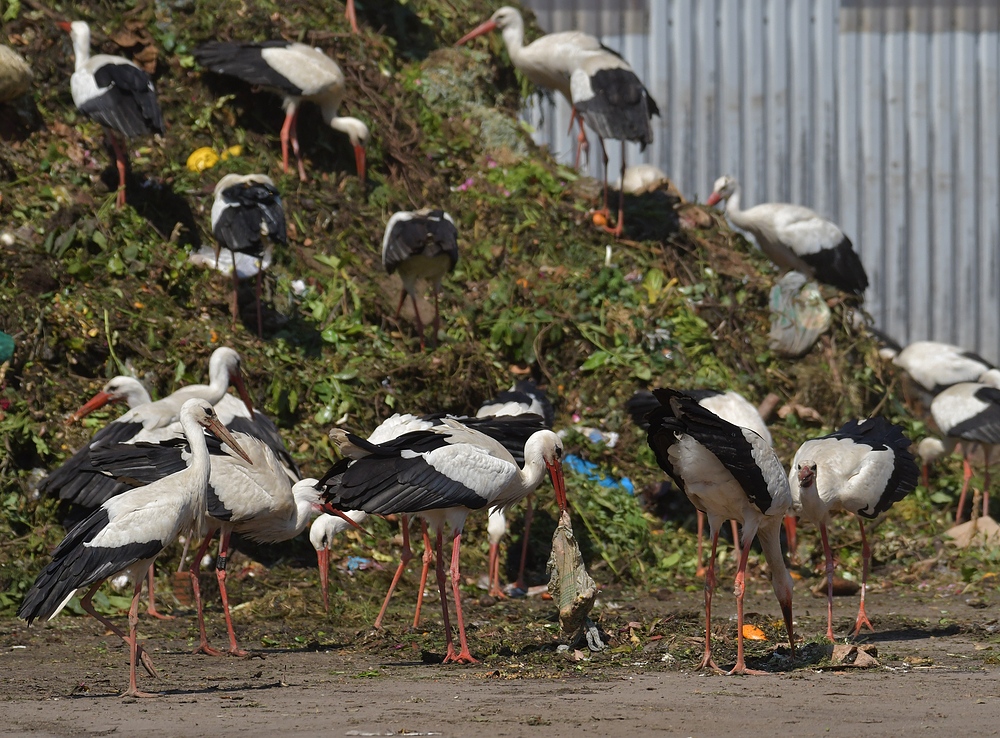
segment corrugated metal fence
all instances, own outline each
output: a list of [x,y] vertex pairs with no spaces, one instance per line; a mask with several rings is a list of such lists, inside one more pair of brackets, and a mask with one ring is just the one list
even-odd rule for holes
[[[641,155],[635,145],[628,147],[628,163],[650,162],[663,168],[687,197],[705,199],[718,175],[732,173],[744,184],[743,207],[772,200],[805,204],[836,220],[855,243],[872,281],[866,303],[878,326],[902,343],[925,338],[953,342],[1000,362],[1000,4],[995,0],[527,0],[546,31],[578,29],[592,33],[628,60],[664,111],[656,126],[654,143]],[[524,115],[538,129],[536,140],[549,144],[562,161],[572,164],[575,138],[567,135],[569,108],[560,98],[554,105],[536,100]],[[609,146],[613,173],[619,168],[618,145]],[[591,156],[591,173],[599,174],[599,156]]]

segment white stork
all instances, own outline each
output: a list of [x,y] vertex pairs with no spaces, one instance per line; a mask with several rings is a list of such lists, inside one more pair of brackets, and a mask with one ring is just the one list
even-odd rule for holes
[[386,225],[382,246],[382,263],[388,275],[398,271],[402,282],[402,288],[394,319],[397,320],[407,295],[411,297],[421,348],[424,349],[424,329],[416,299],[416,280],[423,279],[432,283],[434,291],[434,340],[436,345],[439,328],[439,295],[441,282],[444,276],[455,268],[458,260],[458,233],[451,215],[443,211],[425,208],[414,212],[400,211],[394,214]]
[[[519,465],[523,464],[525,444],[534,433],[545,428],[545,422],[540,415],[526,413],[516,417],[507,416],[498,418],[491,416],[471,418],[445,416],[440,414],[421,416],[397,413],[383,421],[368,438],[368,443],[376,445],[387,443],[413,431],[426,430],[443,425],[447,419],[459,422],[475,431],[485,434],[501,444]],[[410,540],[410,516],[403,513],[400,522],[402,545],[400,560],[373,626],[376,630],[381,628],[389,603],[406,567],[413,556]],[[427,520],[422,520],[422,533],[424,551],[413,623],[414,628],[419,626],[423,597],[431,563],[433,559],[433,548],[427,531]],[[334,487],[340,483],[343,473],[349,464],[349,459],[344,459],[333,466],[319,482],[319,486]],[[331,432],[331,438],[335,440],[342,438],[339,428]],[[328,573],[321,569],[321,586]],[[362,458],[368,454],[360,449],[357,455]],[[324,601],[328,599],[327,591],[323,589]],[[353,513],[348,510],[346,514],[354,520]],[[322,538],[323,532],[317,532],[316,536]],[[317,520],[315,525],[323,525]]]
[[[339,516],[323,513],[314,520],[310,527],[309,539],[317,554],[317,560],[319,571],[322,595],[325,611],[329,613],[328,579],[329,575],[329,552],[336,535],[352,526],[350,522]],[[359,525],[367,519],[368,515],[362,511],[349,511],[344,513],[350,520]]]
[[904,370],[917,384],[933,396],[953,385],[964,382],[977,382],[999,386],[1000,372],[994,365],[975,353],[951,344],[934,341],[915,341],[898,351],[889,354],[893,363]]
[[[766,424],[755,406],[734,390],[723,391],[707,389],[684,390],[685,395],[693,398],[703,407],[733,425],[748,429],[758,434],[769,447],[773,449],[773,439]],[[659,407],[660,403],[651,392],[643,390],[635,393],[627,403],[627,407],[635,422],[644,429],[648,429],[649,425],[646,415]],[[697,508],[697,576],[704,576],[706,571],[703,556],[703,542],[705,513]],[[790,526],[786,521],[786,530],[790,552],[794,552],[794,525]],[[736,519],[731,520],[734,545],[738,545],[739,535]]]
[[[510,390],[502,392],[482,405],[477,412],[476,418],[520,416],[530,414],[542,417],[545,428],[551,429],[554,421],[554,408],[543,391],[531,379],[517,382]],[[497,506],[490,509],[487,530],[489,542],[488,577],[489,585],[488,592],[491,596],[502,598],[506,596],[500,586],[499,544],[507,532],[505,511]],[[516,592],[527,592],[524,576],[533,512],[532,498],[529,494],[526,498],[518,576],[513,585]]]
[[100,54],[90,57],[90,30],[87,22],[75,21],[71,23],[60,21],[59,26],[70,33],[75,57],[75,70],[71,78],[71,92],[74,103],[81,112],[105,127],[114,150],[119,177],[119,187],[116,200],[118,208],[125,205],[125,180],[128,156],[125,147],[116,134],[123,136],[126,140],[135,137],[165,132],[164,123],[153,85],[148,74],[131,61],[119,56]]
[[[605,145],[605,139],[619,140],[621,144],[621,163],[620,180],[624,183],[626,167],[625,146],[627,141],[638,142],[642,151],[653,140],[652,115],[659,115],[659,110],[654,100],[627,62],[613,50],[604,49],[582,53],[571,76],[571,93],[578,115],[598,134],[604,167],[603,214],[608,215],[608,158]],[[602,223],[603,229],[618,237],[622,235],[624,224],[624,189],[620,189],[617,223],[613,229]]]
[[[346,457],[357,459],[338,474],[336,484],[327,488],[324,498],[331,509],[362,510],[371,514],[421,514],[436,532],[437,576],[448,648],[443,662],[475,663],[468,648],[461,606],[459,560],[462,527],[469,512],[494,505],[504,507],[522,498],[541,484],[547,469],[551,477],[560,509],[565,510],[567,506],[561,462],[562,442],[556,434],[547,430],[538,431],[530,437],[524,447],[525,464],[522,470],[500,442],[448,418],[432,429],[410,433],[378,446],[338,429],[330,433]],[[446,524],[452,529],[453,543],[450,569],[461,651],[456,654],[451,632],[445,583],[443,549],[443,530]]]
[[[243,382],[239,356],[234,350],[224,347],[215,351],[210,362],[210,385],[189,385],[158,401],[137,405],[99,431],[90,442],[45,478],[38,487],[42,494],[58,494],[59,498],[85,508],[95,508],[110,497],[126,489],[116,481],[101,474],[92,466],[89,456],[92,448],[102,445],[142,441],[155,441],[179,437],[181,430],[178,421],[179,408],[187,399],[202,398],[215,405],[222,399],[231,382],[236,386],[248,408],[252,407]],[[73,414],[73,419],[79,419],[110,402],[125,399],[125,395],[114,390],[120,378],[116,378]]]
[[286,117],[280,134],[283,158],[283,172],[288,173],[288,147],[290,142],[297,159],[300,181],[307,181],[297,136],[297,122],[299,106],[302,101],[312,101],[320,106],[323,118],[330,127],[347,135],[354,149],[358,178],[365,182],[365,147],[370,135],[367,125],[355,117],[337,116],[345,91],[345,78],[338,64],[320,50],[301,43],[276,40],[263,42],[208,42],[194,49],[194,55],[200,64],[214,73],[236,77],[249,84],[270,90],[283,97],[283,105]]
[[868,278],[850,240],[837,225],[804,206],[781,203],[766,203],[744,210],[740,209],[741,187],[737,180],[729,175],[716,180],[713,191],[706,203],[710,207],[726,199],[726,215],[733,226],[752,235],[766,256],[783,272],[794,270],[848,293],[862,296],[868,285]]
[[[182,428],[177,424],[180,409],[188,399],[196,398],[203,399],[214,405],[219,404],[227,394],[230,383],[235,386],[242,399],[249,417],[253,417],[252,403],[245,387],[239,354],[231,348],[221,347],[213,352],[210,360],[208,385],[188,385],[157,401],[139,405],[131,409],[96,433],[90,442],[43,479],[39,486],[40,494],[58,494],[58,498],[86,508],[95,508],[111,497],[123,491],[127,487],[115,479],[102,474],[91,465],[90,454],[93,448],[121,443],[152,442],[179,437]],[[119,393],[109,392],[107,386],[73,414],[75,418],[81,418],[111,401],[125,398]],[[228,413],[223,413],[222,422],[229,422]]]
[[[598,52],[607,49],[595,36],[578,31],[570,31],[547,34],[524,46],[524,22],[521,13],[513,7],[505,6],[494,12],[490,19],[482,23],[456,42],[456,46],[462,45],[479,36],[500,29],[511,62],[530,82],[539,87],[560,92],[572,107],[575,103],[572,93],[570,79],[581,53]],[[570,123],[570,133],[575,119],[580,123],[575,166],[579,166],[581,150],[586,150],[588,146],[582,119],[574,106]]]
[[[237,253],[247,254],[257,261],[256,301],[258,337],[262,337],[261,292],[263,261],[273,241],[287,246],[286,226],[281,197],[271,178],[263,174],[251,174],[247,175],[227,174],[216,184],[211,215],[212,230],[217,240],[216,257],[223,246],[231,252],[235,268]],[[234,326],[238,316],[238,269],[232,268],[233,290],[231,310]]]
[[[199,576],[201,562],[216,532],[221,531],[216,571],[230,642],[229,654],[240,656],[247,655],[238,646],[231,618],[225,582],[230,535],[235,532],[259,543],[276,543],[289,540],[302,532],[312,516],[319,512],[319,496],[314,479],[300,482],[295,472],[283,463],[266,442],[241,431],[232,431],[232,435],[244,451],[242,457],[220,444],[209,441],[211,468],[207,497],[206,535],[194,558],[190,573],[198,617],[201,642],[196,652],[214,655],[221,653],[208,645],[204,624]],[[94,465],[106,473],[143,484],[149,484],[184,468],[191,452],[172,441],[160,443],[119,444],[94,450],[91,455]]]
[[[79,590],[88,588],[80,604],[86,611],[119,636],[130,648],[130,683],[127,695],[138,697],[153,696],[137,689],[136,664],[139,659],[151,675],[156,675],[151,662],[137,641],[137,606],[144,576],[159,553],[183,531],[197,525],[205,513],[210,464],[208,448],[202,428],[208,429],[238,453],[243,451],[218,419],[211,405],[204,400],[192,399],[185,402],[179,414],[184,434],[193,452],[186,468],[156,483],[132,490],[107,501],[69,532],[53,553],[53,560],[39,575],[20,606],[18,616],[30,622],[38,618],[54,618]],[[129,614],[129,635],[94,610],[91,600],[98,587],[108,578],[123,572],[135,586]]]
[[736,664],[729,674],[755,673],[745,667],[743,642],[743,621],[746,565],[754,536],[759,537],[765,558],[771,569],[771,584],[783,612],[793,659],[794,643],[792,616],[792,580],[783,560],[780,544],[780,529],[783,518],[792,508],[792,499],[784,469],[774,452],[755,431],[729,423],[703,407],[692,397],[673,389],[658,389],[653,392],[662,405],[649,415],[648,441],[660,465],[696,506],[708,515],[712,539],[712,550],[705,584],[706,632],[705,652],[700,667],[718,669],[711,655],[711,604],[715,583],[715,557],[720,527],[727,518],[742,523],[742,547],[736,579],[738,652]]
[[828,604],[828,638],[833,642],[833,555],[828,539],[827,530],[831,511],[853,512],[857,517],[861,533],[863,556],[863,570],[860,605],[853,635],[857,637],[863,624],[873,630],[865,611],[865,591],[871,556],[864,520],[875,520],[915,488],[919,473],[914,457],[908,450],[911,443],[900,427],[892,424],[883,418],[878,417],[865,420],[852,420],[835,432],[803,443],[795,454],[788,479],[796,513],[819,528],[826,561]]
[[985,471],[983,490],[983,516],[988,514],[991,457],[994,447],[1000,443],[1000,389],[981,383],[966,382],[953,385],[939,393],[931,404],[931,414],[938,427],[951,443],[956,439],[963,442],[963,458],[964,480],[956,514],[956,522],[961,518],[972,470],[969,458],[973,445],[979,442],[983,446]]

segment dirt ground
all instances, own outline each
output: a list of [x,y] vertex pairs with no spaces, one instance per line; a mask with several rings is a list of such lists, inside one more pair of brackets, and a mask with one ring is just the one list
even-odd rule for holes
[[[791,667],[774,655],[775,643],[751,644],[756,664],[777,672],[760,677],[730,677],[697,673],[693,668],[700,650],[699,592],[666,593],[632,599],[625,593],[606,592],[596,611],[612,646],[604,653],[559,652],[550,604],[539,599],[498,602],[468,599],[471,648],[483,661],[470,667],[432,664],[443,652],[437,603],[431,602],[421,630],[402,628],[402,614],[381,633],[340,629],[320,616],[288,622],[235,622],[254,655],[246,660],[190,655],[198,631],[188,610],[166,624],[143,618],[139,627],[162,678],[155,680],[140,673],[140,687],[162,693],[157,699],[124,699],[118,696],[127,683],[127,651],[92,619],[63,616],[49,624],[28,628],[21,621],[0,620],[0,734],[93,735],[149,733],[160,736],[246,733],[250,734],[421,735],[569,736],[585,731],[595,735],[714,735],[731,734],[895,736],[907,734],[968,736],[1000,733],[1000,694],[996,663],[1000,662],[1000,628],[989,602],[960,593],[960,587],[894,589],[869,594],[869,609],[877,631],[860,640],[876,646],[880,665],[870,669],[830,666],[820,635],[825,631],[825,602],[797,589],[798,658]],[[759,623],[780,646],[777,607],[763,582],[754,582],[748,601],[748,621]],[[733,663],[734,609],[732,595],[722,592],[714,607],[721,663]],[[517,644],[496,642],[491,624],[498,619],[533,637]],[[835,630],[846,632],[856,610],[855,597],[836,600]],[[218,610],[209,613],[213,642],[224,642]]]

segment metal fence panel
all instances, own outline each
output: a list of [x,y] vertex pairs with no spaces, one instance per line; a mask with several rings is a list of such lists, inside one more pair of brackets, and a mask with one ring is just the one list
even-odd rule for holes
[[[1000,119],[1000,8],[994,0],[527,0],[545,31],[580,29],[595,34],[630,62],[662,109],[662,118],[654,120],[654,143],[642,154],[634,143],[625,149],[628,163],[650,162],[663,168],[687,197],[704,199],[721,173],[735,174],[744,185],[744,206],[770,201],[803,203],[836,220],[852,239],[873,282],[865,298],[877,325],[902,343],[925,338],[954,342],[1000,362],[1000,146],[996,122]],[[576,138],[566,134],[571,110],[565,100],[532,101],[525,110],[525,120],[536,127],[536,138],[565,163],[572,164]],[[586,171],[600,177],[600,151],[595,137]],[[613,182],[621,161],[617,143],[608,150]]]

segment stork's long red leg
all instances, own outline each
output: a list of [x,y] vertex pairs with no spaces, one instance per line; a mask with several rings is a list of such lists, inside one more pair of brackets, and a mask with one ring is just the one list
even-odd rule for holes
[[[101,580],[94,584],[91,588],[81,600],[81,606],[84,611],[100,622],[109,630],[122,639],[123,642],[131,646],[127,635],[117,626],[108,619],[97,612],[94,608],[92,602],[92,597],[104,580]],[[139,657],[144,668],[149,675],[153,677],[158,677],[158,674],[153,666],[151,659],[144,649],[139,646]]]
[[216,563],[216,572],[224,613],[230,645],[228,653],[233,656],[244,657],[249,655],[247,651],[239,648],[232,622],[226,586],[226,569],[231,529],[225,528],[220,540],[219,553]]
[[861,532],[863,551],[863,572],[860,603],[858,616],[856,622],[854,633],[855,638],[859,635],[862,625],[867,626],[870,631],[874,632],[874,629],[865,612],[865,597],[867,585],[867,579],[870,563],[871,552],[865,530],[864,523],[859,516],[858,521]]
[[705,576],[706,572],[703,556],[703,542],[705,515],[702,511],[696,510],[697,526],[697,561],[696,576],[700,577]]
[[233,262],[232,277],[233,289],[231,303],[231,313],[232,325],[235,329],[239,316],[238,296],[239,282],[236,267],[236,259],[235,252],[231,251],[231,254]]
[[164,615],[157,610],[155,602],[154,589],[154,578],[155,580],[154,568],[155,564],[151,564],[147,573],[147,582],[148,604],[146,612],[147,615],[162,620],[171,620],[176,619],[171,615]]
[[982,516],[986,518],[989,514],[989,499],[990,477],[990,448],[984,445],[984,459],[985,465],[983,492],[983,501]]
[[836,641],[832,629],[833,605],[833,584],[834,564],[832,550],[829,544],[828,539],[827,527],[825,523],[820,523],[820,530],[821,538],[824,550],[827,582],[828,606],[828,625],[827,638],[831,641]]
[[116,158],[116,164],[119,175],[119,187],[116,196],[116,206],[119,208],[124,207],[125,203],[126,172],[127,162],[127,153],[115,134],[109,131],[109,135]]
[[460,562],[460,551],[461,533],[457,532],[453,539],[453,548],[450,566],[450,570],[454,600],[455,600],[457,625],[461,650],[458,655],[446,656],[444,663],[453,662],[457,663],[470,664],[479,662],[471,654],[468,647],[461,602],[459,566]]
[[215,656],[221,656],[222,652],[209,646],[204,622],[203,605],[200,590],[200,581],[199,581],[201,562],[206,553],[215,534],[216,530],[212,530],[205,538],[195,555],[189,571],[196,608],[200,638],[200,645],[192,652]]
[[734,667],[728,674],[763,674],[767,672],[748,669],[745,664],[744,655],[744,640],[743,636],[744,616],[745,574],[749,553],[754,539],[750,538],[743,544],[733,593],[737,596],[737,661]]
[[[623,217],[624,201],[624,187],[622,186],[619,193],[619,202],[618,215],[616,224],[613,228],[606,225],[601,226],[602,229],[616,237],[620,237],[623,233],[624,215]],[[605,150],[604,155],[604,210],[608,211],[608,158]],[[621,141],[621,180],[624,184],[625,164],[625,140]],[[602,151],[603,149],[603,140],[602,142]]]
[[489,585],[488,594],[499,599],[505,599],[506,597],[501,588],[499,582],[499,542],[490,543],[489,552],[489,562],[488,571]]
[[138,604],[142,588],[143,578],[139,576],[135,585],[134,592],[129,611],[128,619],[130,628],[130,633],[127,641],[130,647],[130,684],[127,692],[122,695],[141,698],[148,698],[157,697],[158,695],[139,690],[137,684],[136,664],[139,657],[140,649],[137,638],[138,610]]
[[411,294],[411,300],[413,305],[416,327],[419,337],[421,350],[425,350],[425,327],[422,322],[417,301],[415,295]]
[[299,144],[297,136],[297,127],[298,109],[296,108],[292,118],[290,133],[290,137],[293,151],[297,159],[298,170],[300,181],[305,182],[307,181],[304,165],[300,152]]
[[424,552],[422,558],[422,568],[417,596],[417,600],[413,624],[414,629],[419,627],[419,622],[425,588],[431,562],[433,558],[432,545],[428,532],[426,521],[422,520],[422,536],[424,544]]
[[963,444],[963,485],[961,490],[956,514],[955,521],[957,524],[961,519],[969,485],[973,472],[968,457],[971,444]]
[[280,134],[280,139],[282,148],[283,168],[283,172],[287,174],[289,170],[289,148],[290,132],[292,128],[295,116],[296,106],[293,103],[286,108],[286,116]]
[[582,117],[580,116],[575,107],[571,108],[571,118],[567,135],[571,134],[573,128],[574,120],[579,123],[579,131],[575,156],[574,169],[578,169],[580,165],[581,151],[587,155],[587,160],[589,163],[589,144],[586,134]]
[[397,321],[399,320],[401,310],[406,298],[407,293],[404,287],[401,291],[399,300],[394,316],[394,320]]
[[443,531],[439,529],[436,534],[436,574],[441,602],[446,640],[446,654],[443,662],[447,663],[456,659],[451,629],[448,600],[446,593],[446,584],[443,557]]
[[715,564],[719,531],[712,530],[712,542],[709,566],[705,574],[705,584],[704,588],[706,620],[705,639],[705,650],[703,658],[698,667],[699,669],[710,668],[717,672],[721,671],[713,659],[711,653],[711,605],[716,582],[715,573]]
[[530,494],[525,500],[525,508],[522,538],[521,555],[517,578],[515,582],[515,587],[523,592],[527,592],[527,588],[524,578],[524,573],[528,552],[531,525],[533,518],[533,510],[532,497]]
[[329,585],[328,581],[329,569],[329,547],[324,547],[317,550],[317,561],[320,579],[322,596],[325,612],[329,615]]
[[409,537],[409,518],[405,515],[401,515],[401,526],[403,545],[399,564],[391,582],[378,616],[373,627],[379,630],[382,626],[382,622],[393,593],[398,583],[407,564],[412,559],[412,552]]
[[789,556],[789,561],[794,564],[797,564],[797,518],[793,515],[786,515],[783,522],[784,525]]
[[439,311],[439,296],[440,284],[435,284],[433,292],[434,294],[434,310],[433,333],[433,346],[438,347],[438,337],[440,328]]
[[359,29],[357,23],[355,6],[354,5],[354,0],[347,0],[346,5],[345,15],[350,23],[353,33],[359,33]]

